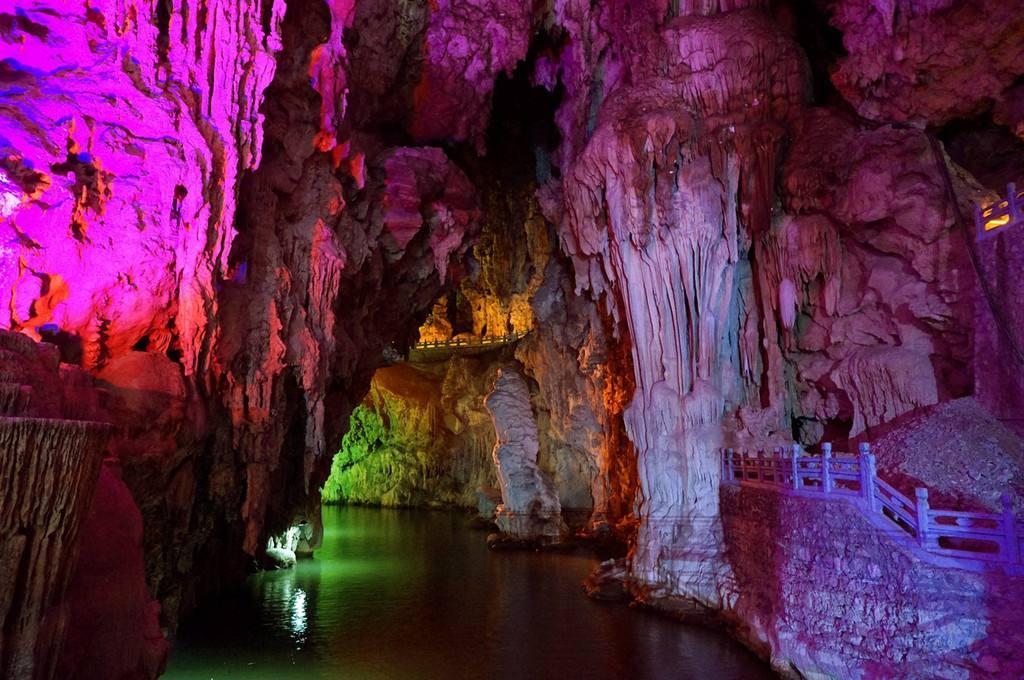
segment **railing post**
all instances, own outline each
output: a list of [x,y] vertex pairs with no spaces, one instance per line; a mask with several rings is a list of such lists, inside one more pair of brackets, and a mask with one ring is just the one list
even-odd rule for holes
[[732,481],[734,478],[734,472],[732,462],[732,455],[733,449],[727,447],[723,452],[724,456],[723,461],[724,461],[723,476],[726,480]]
[[1002,509],[1002,519],[1007,551],[1007,560],[1012,563],[1018,562],[1021,558],[1017,533],[1016,520],[1013,508],[1013,501],[1012,496],[1008,493],[1003,493],[1001,497]]
[[860,456],[860,476],[861,494],[869,512],[874,513],[877,508],[874,487],[874,480],[876,472],[875,463],[875,457],[870,450],[870,444],[866,442],[862,442],[859,446]]
[[801,452],[799,443],[794,443],[791,448],[792,454],[791,463],[792,485],[794,489],[798,489],[801,487],[801,483],[799,467],[799,460]]
[[822,488],[824,493],[829,493],[831,490],[831,474],[830,465],[832,454],[832,443],[823,443],[822,448],[821,475]]
[[1009,218],[1010,224],[1015,222],[1020,218],[1019,208],[1016,201],[1016,188],[1015,183],[1010,182],[1007,186],[1007,198]]
[[755,463],[757,474],[757,480],[759,483],[763,481],[763,461],[764,449],[758,449],[756,456],[756,463]]
[[934,541],[930,534],[930,520],[928,496],[928,492],[927,488],[919,487],[915,489],[916,501],[917,521],[918,525],[917,529],[918,539],[921,546],[926,549],[933,547]]

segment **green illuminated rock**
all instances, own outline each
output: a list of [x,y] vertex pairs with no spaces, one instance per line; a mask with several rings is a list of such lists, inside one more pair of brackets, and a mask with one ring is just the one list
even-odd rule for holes
[[[497,484],[489,454],[493,443],[493,432],[488,423],[465,417],[453,403],[445,407],[442,392],[445,376],[402,364],[378,370],[365,402],[352,413],[349,429],[333,462],[331,474],[322,491],[323,502],[365,504],[389,506],[477,506],[477,488]],[[486,426],[479,437],[466,437],[466,430]]]

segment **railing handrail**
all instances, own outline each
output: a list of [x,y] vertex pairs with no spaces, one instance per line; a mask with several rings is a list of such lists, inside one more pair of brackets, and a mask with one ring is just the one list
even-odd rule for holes
[[[1024,523],[1015,517],[1011,495],[1002,494],[1002,513],[931,509],[928,499],[928,489],[921,487],[915,489],[915,500],[909,498],[876,474],[875,459],[867,443],[861,443],[859,454],[833,453],[831,444],[825,443],[819,455],[804,454],[799,446],[794,444],[790,449],[781,448],[770,454],[760,450],[753,455],[748,451],[722,450],[722,483],[727,484],[751,484],[775,487],[784,493],[802,495],[838,495],[849,499],[872,516],[880,516],[916,538],[916,543],[922,550],[954,560],[959,566],[967,566],[970,559],[1019,565],[1024,557]],[[982,545],[992,546],[995,550],[983,550]],[[857,489],[849,487],[850,482],[857,482]],[[966,539],[978,544],[957,542]],[[989,526],[978,526],[983,521]]]
[[509,344],[525,337],[530,331],[521,331],[499,336],[483,336],[471,339],[459,338],[418,342],[412,346],[411,350],[421,350],[445,348],[471,348]]

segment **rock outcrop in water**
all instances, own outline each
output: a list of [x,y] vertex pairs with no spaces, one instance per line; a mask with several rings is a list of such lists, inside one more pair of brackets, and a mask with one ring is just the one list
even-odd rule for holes
[[530,402],[530,394],[524,379],[513,369],[505,368],[498,371],[493,389],[484,402],[493,419],[496,441],[493,454],[503,501],[497,508],[496,522],[500,531],[511,538],[524,540],[556,541],[563,530],[560,502],[549,479],[545,477],[536,464],[539,447],[536,421]]

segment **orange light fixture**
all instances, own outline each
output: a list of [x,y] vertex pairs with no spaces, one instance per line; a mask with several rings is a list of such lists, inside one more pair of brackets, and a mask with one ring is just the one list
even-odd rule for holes
[[975,207],[975,221],[978,240],[1006,231],[1009,228],[1024,223],[1024,192],[1017,192],[1015,184],[1011,183],[1007,185],[1007,198],[985,207]]

